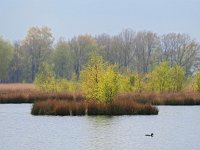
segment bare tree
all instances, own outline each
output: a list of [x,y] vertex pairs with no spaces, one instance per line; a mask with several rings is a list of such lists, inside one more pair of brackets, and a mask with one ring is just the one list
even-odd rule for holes
[[199,45],[195,40],[191,39],[189,35],[185,34],[169,33],[170,34],[163,35],[161,39],[162,54],[161,56],[162,60],[164,60],[169,61],[171,66],[176,64],[181,66],[185,68],[186,72],[189,73],[192,71],[191,69],[197,62],[198,57]]
[[137,71],[140,72],[145,73],[151,70],[155,64],[157,64],[159,59],[160,47],[159,38],[156,33],[150,32],[138,32],[135,39],[135,46],[136,50],[135,56],[137,68]]
[[79,35],[81,36],[75,37],[69,42],[70,44],[70,48],[72,51],[73,55],[74,59],[73,57],[75,63],[74,64],[75,73],[76,73],[78,80],[80,76],[80,72],[83,66],[84,65],[85,65],[88,60],[89,56],[92,51],[97,51],[97,45],[96,41],[92,36],[88,35]]
[[126,29],[122,31],[119,35],[121,46],[121,55],[123,62],[123,66],[128,69],[133,69],[134,67],[134,60],[133,62],[134,57],[133,57],[135,54],[135,42],[134,44],[135,37],[136,35],[134,31],[130,29]]

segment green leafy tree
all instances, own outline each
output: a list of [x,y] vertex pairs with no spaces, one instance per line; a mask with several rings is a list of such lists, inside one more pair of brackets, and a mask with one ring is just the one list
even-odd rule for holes
[[111,67],[108,67],[106,71],[102,76],[102,78],[101,78],[98,86],[98,90],[99,100],[107,103],[111,103],[112,102],[114,97],[118,92],[120,88],[120,84],[119,81],[120,77],[117,71],[116,72],[113,66],[109,66]]
[[93,55],[92,55],[89,62],[85,68],[81,71],[81,74],[82,88],[87,98],[87,99],[92,100],[99,100],[99,83],[105,71],[106,66],[104,62],[103,64],[103,60],[101,56],[95,54]]
[[108,103],[112,102],[114,97],[117,93],[119,89],[119,76],[117,72],[118,71],[115,71],[114,67],[107,65],[109,64],[104,63],[102,57],[96,54],[93,54],[87,66],[82,70],[81,75],[82,88],[88,100],[95,100],[99,102],[104,102]]
[[168,63],[169,62],[162,62],[161,64],[154,69],[150,75],[150,81],[149,79],[150,88],[154,91],[162,92],[164,91],[168,91],[170,90],[171,82],[171,71],[170,71],[171,69]]

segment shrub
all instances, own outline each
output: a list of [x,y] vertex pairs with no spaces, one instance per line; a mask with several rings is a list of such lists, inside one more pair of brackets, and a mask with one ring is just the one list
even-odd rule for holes
[[197,71],[195,76],[194,79],[193,83],[193,87],[195,91],[200,92],[200,71]]

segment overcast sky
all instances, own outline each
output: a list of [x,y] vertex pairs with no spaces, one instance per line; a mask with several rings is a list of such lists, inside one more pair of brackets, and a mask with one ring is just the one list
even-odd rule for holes
[[156,32],[159,34],[174,32],[186,33],[200,41],[200,0],[1,0],[0,7],[0,35],[7,39],[12,40],[10,41],[20,40],[25,36],[28,29],[33,26],[49,26],[52,30],[53,36],[57,39],[62,36],[63,37],[70,38],[79,34],[89,33],[93,35],[103,33],[107,33],[112,35],[117,34],[125,28],[131,28],[136,31],[146,30]]

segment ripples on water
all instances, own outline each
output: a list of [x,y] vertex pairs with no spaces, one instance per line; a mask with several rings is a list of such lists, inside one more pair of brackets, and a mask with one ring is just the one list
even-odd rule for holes
[[[155,116],[129,116],[107,117],[104,116],[92,117],[85,116],[81,117],[72,117],[68,116],[64,117],[46,116],[33,116],[30,114],[31,106],[30,104],[2,104],[0,107],[0,150],[68,150],[125,150],[180,150],[200,150],[200,106],[159,106],[159,115]],[[145,134],[148,134],[152,132],[154,133],[154,137],[145,137]]]

